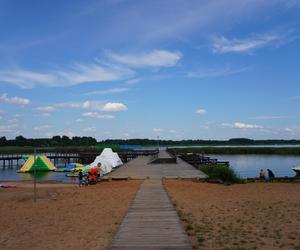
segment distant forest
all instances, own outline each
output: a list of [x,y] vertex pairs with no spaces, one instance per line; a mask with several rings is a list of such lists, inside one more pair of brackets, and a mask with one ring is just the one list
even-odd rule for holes
[[[234,138],[227,140],[184,140],[177,141],[169,140],[159,140],[159,145],[164,146],[227,146],[250,145],[300,145],[300,140],[254,140],[246,138]],[[143,139],[132,139],[124,140],[120,139],[120,140],[109,139],[101,142],[100,143],[114,144],[127,145],[156,146],[157,144],[157,140]]]
[[16,146],[20,147],[24,146],[41,147],[49,147],[70,146],[94,146],[97,144],[97,140],[95,138],[91,137],[74,137],[70,138],[67,136],[54,136],[51,138],[28,138],[28,139],[22,136],[17,136],[16,138],[11,140],[7,140],[6,137],[0,137],[0,146]]
[[[67,136],[54,136],[51,138],[26,138],[22,136],[18,136],[14,139],[9,140],[4,137],[0,137],[0,146],[19,146],[46,147],[69,146],[95,146],[98,144],[108,144],[129,145],[152,146],[157,146],[157,140],[145,139],[130,139],[126,140],[120,139],[110,139],[97,142],[96,138],[90,137],[74,137],[70,138]],[[227,140],[183,140],[179,141],[167,140],[159,140],[160,146],[224,146],[253,145],[300,145],[300,140],[254,140],[246,138],[235,138]]]

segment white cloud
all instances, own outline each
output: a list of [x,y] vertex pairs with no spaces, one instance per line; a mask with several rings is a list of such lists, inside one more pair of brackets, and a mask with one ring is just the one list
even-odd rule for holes
[[32,102],[28,99],[26,98],[16,97],[18,96],[12,97],[8,97],[8,96],[5,92],[4,94],[0,95],[0,102],[5,103],[17,105],[23,106],[28,105]]
[[234,123],[234,127],[240,129],[251,129],[262,128],[262,127],[258,125],[248,124],[243,123],[239,122],[235,122],[237,123]]
[[223,69],[205,69],[201,70],[193,71],[187,73],[187,77],[200,78],[205,78],[218,77],[230,75],[241,73],[248,70],[249,68],[246,67],[237,69],[232,69],[228,67],[227,67]]
[[178,61],[182,58],[182,54],[179,52],[172,52],[165,50],[153,50],[153,51],[146,53],[137,54],[133,54],[119,55],[111,52],[107,52],[107,56],[112,60],[118,63],[124,64],[133,67],[152,67],[156,68],[165,67],[172,67],[176,65]]
[[31,88],[35,85],[41,84],[46,85],[50,84],[50,85],[57,80],[55,75],[41,73],[23,69],[10,69],[0,70],[0,81],[10,83],[19,86],[23,88]]
[[219,37],[214,37],[213,40],[213,52],[222,54],[224,53],[228,53],[232,52],[239,53],[248,52],[258,48],[260,48],[271,45],[277,45],[281,43],[283,38],[284,37],[279,35],[273,34],[262,34],[258,35],[242,39],[229,39],[223,36]]
[[75,136],[77,136],[77,134],[70,130],[64,130],[58,133],[56,133],[56,135],[65,136],[69,136],[67,137],[71,138]]
[[41,112],[46,113],[52,112],[56,110],[56,108],[52,106],[45,106],[43,107],[37,107],[36,110]]
[[[123,0],[119,1],[95,1],[94,6],[82,6],[78,12],[81,13],[82,9],[89,8],[83,12],[96,17],[103,17],[102,22],[105,23],[105,28],[101,30],[102,36],[107,44],[123,43],[128,44],[148,44],[152,45],[165,40],[167,45],[173,40],[191,44],[190,35],[204,36],[217,30],[232,29],[236,26],[262,15],[266,16],[266,12],[268,12],[274,8],[284,11],[286,7],[294,6],[293,2],[297,2],[299,0],[273,0],[269,1],[255,0],[244,0],[208,1],[191,0],[187,1],[177,0],[151,1],[138,1],[138,4],[129,2],[125,5]],[[102,12],[109,13],[110,19],[106,19]],[[108,8],[107,2],[110,3]]]
[[86,102],[78,102],[64,103],[54,104],[53,106],[57,109],[87,109],[100,111],[111,112],[116,112],[129,110],[125,104],[121,103],[116,103],[110,102],[106,103],[89,101],[84,101]]
[[207,125],[203,125],[199,126],[201,129],[209,129],[209,126]]
[[[6,120],[11,123],[17,123],[19,121],[18,118],[14,118]],[[1,120],[1,116],[0,118]]]
[[283,129],[283,130],[288,133],[292,135],[296,135],[300,134],[300,126],[290,126]]
[[206,115],[207,113],[208,112],[204,109],[198,109],[197,111],[196,109],[196,114],[201,115]]
[[104,111],[111,112],[126,111],[128,109],[127,106],[121,103],[109,103],[111,102],[107,103],[104,105],[102,110]]
[[44,131],[49,129],[52,127],[49,125],[41,125],[43,126],[38,126],[34,127],[34,130],[37,131]]
[[13,124],[9,125],[0,125],[0,133],[17,133],[18,128],[19,130],[19,125],[17,124]]
[[86,117],[100,119],[104,120],[108,120],[115,119],[115,116],[112,115],[100,114],[97,112],[87,112],[82,114],[84,115],[82,116]]
[[127,80],[126,83],[130,85],[136,84],[137,83],[141,81],[143,79],[141,78],[132,78],[134,79]]
[[160,128],[153,128],[152,131],[155,132],[162,132],[164,130]]
[[226,123],[222,123],[221,125],[222,127],[226,127],[240,129],[262,129],[263,127],[258,125],[250,124],[243,123],[239,122],[235,122],[234,124]]
[[58,70],[56,69],[46,73],[35,72],[30,70],[25,69],[15,68],[10,69],[0,70],[0,82],[4,82],[16,85],[22,88],[32,88],[36,86],[42,86],[63,87],[76,85],[84,83],[95,82],[111,81],[124,80],[131,78],[135,76],[135,72],[128,68],[122,66],[110,64],[104,65],[99,64],[95,63],[89,64],[77,64],[72,66],[68,68]]
[[111,65],[103,66],[96,64],[82,65],[84,64],[77,64],[72,70],[66,71],[60,71],[56,72],[59,78],[61,78],[61,82],[65,81],[69,83],[69,85],[74,85],[82,83],[90,82],[113,81],[125,79],[133,76],[136,73],[130,69],[115,65]]
[[83,122],[83,120],[79,118],[74,121],[77,122],[80,123],[78,122]]
[[84,132],[95,132],[96,131],[96,127],[86,127],[88,128],[84,128],[83,131]]
[[222,123],[221,126],[224,127],[233,127],[233,125],[229,123]]
[[291,128],[287,128],[289,127],[285,128],[284,127],[284,131],[292,133],[295,131]]
[[128,91],[130,89],[128,88],[113,88],[109,89],[103,90],[88,92],[89,93],[85,93],[85,95],[103,95],[110,94],[123,93]]

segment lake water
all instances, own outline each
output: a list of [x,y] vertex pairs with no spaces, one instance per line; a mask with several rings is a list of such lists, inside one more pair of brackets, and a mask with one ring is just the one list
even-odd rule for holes
[[[16,171],[20,168],[21,168],[23,161],[19,161],[20,166],[17,166],[17,162],[15,160],[14,164],[16,164],[11,168],[7,168],[9,167],[3,168],[0,164],[0,182],[3,181],[14,181],[29,180],[33,180],[34,178],[33,173],[17,173]],[[62,172],[44,171],[37,173],[37,179],[40,180],[63,181],[61,182],[75,183],[79,180],[75,177],[68,177],[67,178],[66,173]]]
[[282,177],[286,176],[291,177],[295,176],[295,172],[291,168],[296,166],[300,166],[300,156],[292,156],[270,155],[210,155],[211,158],[216,158],[221,161],[229,161],[232,169],[243,178],[250,177],[258,177],[258,172],[259,174],[260,169],[264,169],[266,173],[268,168],[272,170],[277,177]]
[[[229,161],[231,166],[235,171],[239,175],[243,178],[250,177],[258,177],[259,170],[262,169],[266,170],[268,168],[272,170],[277,177],[282,177],[287,176],[291,177],[296,176],[294,172],[291,168],[296,166],[300,166],[300,156],[291,156],[269,155],[208,155],[212,158],[216,158],[221,161]],[[21,180],[33,180],[33,175],[29,173],[16,173],[16,170],[21,166],[15,166],[12,168],[3,168],[0,165],[0,182],[6,180],[16,181]],[[41,172],[37,174],[39,180],[53,180],[73,183],[77,182],[77,178],[67,177],[66,173],[58,172]]]

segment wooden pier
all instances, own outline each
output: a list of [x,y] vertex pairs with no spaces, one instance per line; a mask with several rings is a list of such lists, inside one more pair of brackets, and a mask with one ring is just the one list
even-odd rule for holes
[[[60,153],[56,152],[50,153],[46,153],[38,152],[41,154],[45,155],[56,165],[59,161],[68,164],[72,162],[76,162],[84,164],[88,164],[94,161],[94,159],[101,153],[97,152],[75,152],[77,153],[72,152]],[[156,150],[130,150],[126,151],[117,152],[122,161],[125,163],[139,156],[146,156],[155,155],[159,152]],[[8,167],[12,167],[16,165],[18,166],[21,161],[22,161],[24,154],[0,154],[0,164],[3,168]]]
[[145,156],[136,158],[128,163],[107,175],[104,179],[112,180],[113,179],[145,179],[120,227],[109,248],[111,250],[150,250],[166,249],[191,250],[192,246],[174,207],[171,202],[162,184],[162,178],[167,178],[194,179],[198,180],[208,178],[205,174],[189,164],[178,158],[173,161],[175,157],[169,154],[165,151],[161,151],[155,156]]
[[154,250],[163,249],[192,250],[192,247],[187,235],[173,205],[172,205],[168,196],[162,184],[160,179],[151,179],[149,180],[145,180],[137,194],[131,206],[111,244],[108,249],[113,250],[134,250],[141,249],[145,250],[149,249]]
[[[230,165],[228,161],[219,161],[218,159],[212,158],[209,157],[202,154],[190,153],[179,153],[181,154],[176,154],[176,156],[182,159],[192,165],[196,167],[199,167],[200,165],[213,164],[222,164],[228,166]],[[170,149],[170,154],[174,154],[175,153],[171,150]]]
[[165,178],[170,178],[193,179],[203,179],[208,178],[203,172],[182,160],[178,157],[176,163],[158,163],[150,164],[154,157],[144,156],[143,157],[139,157],[127,163],[123,166],[103,177],[104,181],[106,179],[141,179],[154,178],[158,179]]

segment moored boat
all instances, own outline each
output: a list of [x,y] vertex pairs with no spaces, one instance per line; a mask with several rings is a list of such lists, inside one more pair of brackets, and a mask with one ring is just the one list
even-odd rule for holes
[[291,169],[294,170],[296,172],[296,176],[299,177],[300,177],[300,166],[298,166]]

